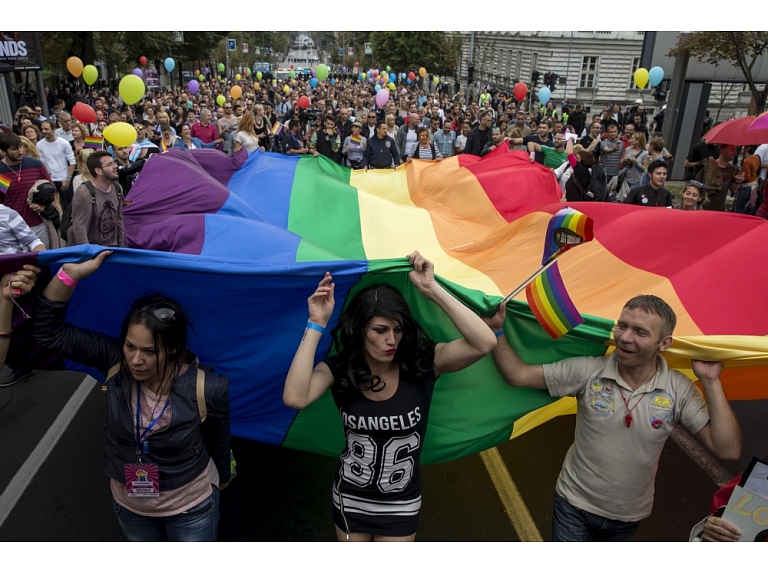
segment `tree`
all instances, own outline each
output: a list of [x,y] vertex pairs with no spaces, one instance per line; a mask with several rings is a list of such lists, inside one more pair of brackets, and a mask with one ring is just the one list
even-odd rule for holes
[[371,37],[374,53],[374,60],[380,68],[389,64],[396,70],[404,70],[425,67],[429,73],[441,75],[449,75],[454,72],[460,59],[461,49],[461,39],[459,35],[445,32],[424,32],[409,31],[405,32],[372,32]]
[[676,47],[671,50],[668,55],[673,56],[686,52],[701,62],[717,65],[723,61],[727,61],[740,68],[746,80],[753,98],[757,112],[765,110],[768,93],[768,81],[764,85],[762,91],[758,89],[756,80],[753,75],[753,69],[759,58],[768,52],[768,32],[747,31],[741,32],[714,32],[695,32],[681,36]]

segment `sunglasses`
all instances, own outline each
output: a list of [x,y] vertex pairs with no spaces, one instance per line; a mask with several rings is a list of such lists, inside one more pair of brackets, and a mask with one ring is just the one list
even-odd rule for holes
[[700,190],[704,190],[705,188],[705,184],[695,180],[690,180],[687,185],[692,185],[700,189]]
[[153,315],[160,321],[164,324],[167,324],[174,320],[175,314],[175,310],[172,309],[161,303],[154,303],[156,304],[151,304],[141,309],[142,312],[149,309],[153,310]]

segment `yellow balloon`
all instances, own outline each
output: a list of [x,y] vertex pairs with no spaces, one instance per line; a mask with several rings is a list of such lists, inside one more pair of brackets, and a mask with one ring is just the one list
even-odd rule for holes
[[634,80],[638,88],[643,89],[647,85],[649,78],[649,73],[647,69],[643,68],[638,68],[634,74]]
[[131,74],[122,78],[119,84],[119,93],[125,104],[131,105],[141,100],[145,92],[145,86],[143,80],[135,75]]
[[74,77],[78,77],[82,74],[83,70],[83,63],[81,59],[75,56],[72,56],[67,60],[66,65],[68,70]]
[[238,74],[237,73],[235,77],[237,81],[240,81],[241,80],[241,76],[242,75]]
[[419,70],[419,73],[420,77],[424,78],[425,77],[427,73],[425,68],[423,67],[422,66]]
[[225,97],[221,94],[217,96],[216,101],[219,106],[223,106],[226,101]]
[[199,70],[195,70],[195,76],[199,76],[200,75],[200,71]]
[[84,67],[82,73],[83,79],[88,86],[93,85],[97,81],[98,77],[98,70],[94,65],[89,64]]
[[286,85],[283,87],[283,91],[286,93],[288,93],[290,90],[289,86]]
[[261,71],[258,71],[256,74],[257,79],[260,80],[262,79],[263,75]]
[[260,88],[260,86],[258,82],[254,82],[254,88],[255,90],[259,90]]
[[133,126],[125,122],[119,122],[108,125],[103,131],[104,138],[114,145],[120,147],[124,147],[129,146],[136,142],[137,132]]
[[236,85],[231,87],[230,92],[231,97],[236,100],[241,98],[242,94],[242,90],[241,87]]

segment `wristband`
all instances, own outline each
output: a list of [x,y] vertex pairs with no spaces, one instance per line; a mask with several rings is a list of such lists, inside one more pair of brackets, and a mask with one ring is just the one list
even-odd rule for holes
[[71,180],[72,178],[72,176],[68,176],[64,179]]
[[324,333],[325,329],[324,327],[309,321],[308,321],[305,328],[314,330],[322,334]]
[[71,288],[75,288],[79,282],[69,276],[64,270],[62,265],[56,277],[60,280],[67,286]]
[[504,335],[505,331],[503,327],[498,331],[493,334],[498,338]]
[[0,333],[0,339],[9,339],[11,336],[13,332],[13,329],[9,330],[11,331]]

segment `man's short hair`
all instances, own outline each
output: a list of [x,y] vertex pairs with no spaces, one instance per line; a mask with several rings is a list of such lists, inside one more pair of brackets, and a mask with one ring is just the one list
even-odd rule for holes
[[607,121],[605,125],[606,132],[610,127],[615,126],[618,130],[618,124],[615,120],[611,119],[612,120]]
[[297,119],[291,119],[289,122],[288,126],[289,130],[291,130],[295,128],[300,126],[300,121]]
[[44,120],[40,123],[41,129],[43,124],[48,124],[50,129],[53,130],[57,129],[56,128],[53,121],[48,119]]
[[99,150],[89,155],[86,161],[86,166],[88,170],[92,177],[96,177],[97,175],[95,172],[96,169],[102,169],[101,160],[102,157],[107,157],[111,158],[110,153],[104,150]]
[[10,149],[20,148],[21,143],[20,137],[15,134],[11,132],[2,132],[0,135],[0,150],[6,152]]
[[668,164],[664,160],[660,158],[651,162],[648,166],[647,170],[648,174],[653,174],[656,170],[660,168],[664,168],[665,170],[669,171]]
[[668,304],[662,299],[653,295],[637,295],[631,299],[625,304],[624,309],[640,309],[649,314],[657,315],[661,320],[661,339],[671,336],[676,325],[676,314]]

